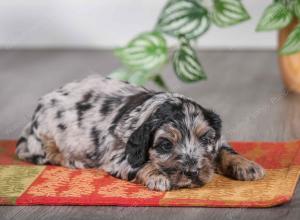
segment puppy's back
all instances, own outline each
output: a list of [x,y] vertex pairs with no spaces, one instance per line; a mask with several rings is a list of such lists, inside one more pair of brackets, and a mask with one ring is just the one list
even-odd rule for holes
[[33,114],[32,119],[27,125],[23,132],[17,147],[17,155],[21,158],[35,163],[42,164],[47,162],[45,147],[46,143],[54,143],[57,148],[55,151],[63,153],[66,158],[70,161],[75,158],[81,158],[94,153],[96,145],[103,145],[103,151],[105,151],[106,142],[106,138],[113,119],[117,113],[117,110],[122,107],[123,100],[127,97],[138,93],[145,90],[141,87],[133,86],[125,82],[102,77],[98,75],[93,75],[82,80],[69,83],[45,95],[39,99],[37,107]]

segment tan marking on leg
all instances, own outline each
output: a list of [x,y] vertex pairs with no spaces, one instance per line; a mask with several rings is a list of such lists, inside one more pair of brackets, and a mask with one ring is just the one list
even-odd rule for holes
[[[209,159],[205,157],[205,158],[202,159],[202,167],[199,173],[198,179],[203,183],[203,185],[209,182],[212,178],[214,174],[214,169],[213,165],[211,161],[211,159]],[[200,186],[199,185],[195,185],[196,186]],[[194,185],[193,186],[191,187],[194,187]]]
[[67,166],[67,165],[64,158],[62,153],[59,150],[59,149],[53,139],[52,139],[45,137],[44,138],[44,149],[46,153],[46,157],[49,161],[50,163],[54,165],[58,165]]
[[258,164],[245,158],[238,154],[232,154],[232,153],[225,150],[221,150],[218,157],[217,172],[226,176],[239,180],[257,180],[263,178],[264,174],[264,169]]
[[142,169],[138,171],[137,175],[134,181],[140,183],[144,184],[146,186],[150,189],[153,190],[162,191],[166,191],[171,189],[171,184],[169,179],[156,168],[152,165],[153,164],[147,163]]

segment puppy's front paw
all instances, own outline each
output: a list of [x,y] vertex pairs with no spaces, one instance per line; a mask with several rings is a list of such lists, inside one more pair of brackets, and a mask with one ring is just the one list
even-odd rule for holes
[[136,177],[134,181],[140,183],[141,183],[147,187],[151,190],[163,191],[167,191],[171,189],[171,183],[170,179],[166,176],[152,164],[150,163],[148,163],[142,167],[138,172]]
[[162,191],[167,191],[171,189],[171,183],[169,179],[165,176],[161,174],[156,174],[158,175],[153,175],[149,176],[147,180],[146,179],[145,184],[149,189],[153,190]]
[[252,180],[257,180],[263,178],[265,174],[264,170],[260,165],[241,156],[235,156],[228,164],[224,171],[225,175],[226,175],[234,179],[247,181]]

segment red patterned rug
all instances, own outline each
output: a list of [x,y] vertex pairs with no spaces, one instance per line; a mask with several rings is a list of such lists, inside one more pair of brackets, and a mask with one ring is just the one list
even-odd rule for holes
[[143,186],[114,178],[107,174],[103,171],[94,169],[77,170],[54,166],[37,166],[17,160],[14,153],[16,141],[0,141],[0,204],[5,205],[106,205],[129,206],[195,206],[218,207],[268,207],[285,203],[291,200],[296,186],[300,171],[300,141],[296,141],[283,143],[249,142],[236,142],[232,143],[233,147],[241,154],[250,159],[254,160],[263,166],[266,170],[266,175],[264,179],[257,181],[250,182],[233,180],[219,175],[215,175],[212,181],[208,184],[201,188],[175,190],[168,192],[161,192],[151,191]]

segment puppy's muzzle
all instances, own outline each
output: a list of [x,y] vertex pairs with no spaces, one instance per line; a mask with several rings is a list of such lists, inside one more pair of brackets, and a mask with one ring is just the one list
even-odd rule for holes
[[214,170],[211,161],[208,159],[204,159],[202,162],[202,166],[200,167],[196,167],[196,163],[193,161],[189,161],[189,162],[182,173],[191,181],[190,187],[199,187],[204,185],[208,182],[209,182],[214,172]]

